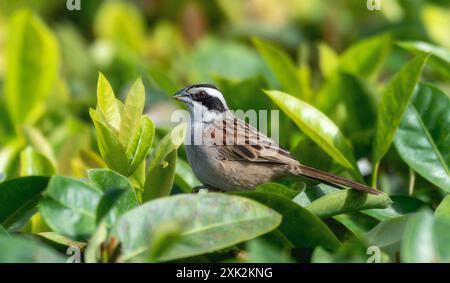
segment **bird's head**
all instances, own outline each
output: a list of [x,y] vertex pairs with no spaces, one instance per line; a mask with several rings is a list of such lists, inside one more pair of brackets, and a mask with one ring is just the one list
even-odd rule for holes
[[198,84],[190,85],[177,92],[173,97],[177,100],[184,102],[192,112],[195,110],[199,110],[202,112],[208,111],[209,112],[225,112],[228,108],[225,100],[222,94],[217,87],[211,84],[207,83],[200,83]]

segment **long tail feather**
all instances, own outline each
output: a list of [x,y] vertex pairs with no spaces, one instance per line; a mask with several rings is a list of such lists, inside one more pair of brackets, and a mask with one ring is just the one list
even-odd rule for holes
[[296,173],[299,175],[314,179],[323,182],[328,183],[334,185],[351,187],[351,188],[365,192],[371,194],[378,195],[382,193],[382,192],[366,185],[347,179],[331,174],[322,171],[303,165],[299,165]]

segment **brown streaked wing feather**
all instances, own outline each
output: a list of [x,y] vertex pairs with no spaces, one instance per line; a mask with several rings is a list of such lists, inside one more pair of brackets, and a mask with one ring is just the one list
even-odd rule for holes
[[257,162],[262,162],[286,164],[299,164],[299,162],[286,150],[280,147],[276,142],[259,132],[250,125],[243,121],[234,117],[232,117],[227,119],[226,124],[224,121],[216,122],[214,125],[216,133],[222,133],[219,138],[220,142],[215,145],[223,158],[227,160]]

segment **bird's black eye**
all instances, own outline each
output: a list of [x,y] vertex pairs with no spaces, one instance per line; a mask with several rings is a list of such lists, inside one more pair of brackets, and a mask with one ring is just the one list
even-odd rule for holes
[[201,91],[197,93],[197,98],[202,98],[206,97],[207,94],[206,91]]

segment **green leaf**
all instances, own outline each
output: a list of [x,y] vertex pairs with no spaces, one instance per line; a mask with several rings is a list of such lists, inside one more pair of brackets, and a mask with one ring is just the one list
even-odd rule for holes
[[151,148],[153,141],[155,133],[155,128],[153,122],[149,116],[145,115],[140,118],[140,127],[134,134],[127,146],[126,154],[128,158],[131,162],[128,169],[128,175],[132,175],[136,171],[140,164],[144,161],[148,154]]
[[171,195],[170,194],[174,181],[175,175],[175,171],[177,160],[177,150],[172,150],[166,157],[162,164],[160,166],[156,166],[149,170],[144,187],[144,191],[142,197],[144,202],[160,197]]
[[369,78],[374,77],[384,64],[390,51],[391,41],[391,37],[387,33],[362,40],[348,48],[339,58],[339,68],[344,71],[348,72],[360,77]]
[[363,211],[363,213],[372,217],[380,221],[384,221],[401,216],[406,214],[415,212],[426,205],[426,203],[416,198],[407,196],[392,196],[391,198],[393,202],[389,207],[381,209],[371,209]]
[[248,242],[246,246],[248,253],[246,257],[246,262],[253,263],[290,263],[294,262],[289,256],[289,255],[269,244],[259,238],[257,238]]
[[294,247],[303,248],[312,248],[319,245],[331,250],[337,249],[340,245],[340,243],[336,237],[326,225],[315,215],[293,202],[283,197],[271,193],[259,192],[236,192],[232,194],[246,197],[257,201],[275,210],[283,216],[282,221],[278,229],[290,242]]
[[0,254],[0,263],[65,263],[65,258],[50,248],[36,241],[16,236],[12,237],[6,236],[0,236],[0,250],[2,251]]
[[339,65],[339,58],[336,52],[329,46],[325,43],[323,42],[318,45],[319,57],[319,63],[320,69],[324,77],[327,78],[331,76],[338,67]]
[[0,226],[0,237],[5,236],[9,236],[9,234],[5,228],[1,225]]
[[394,139],[395,133],[407,108],[408,104],[425,63],[430,55],[426,54],[418,56],[412,60],[399,71],[389,83],[385,91],[382,96],[378,109],[375,140],[373,146],[373,161],[376,165],[388,150],[393,139]]
[[256,192],[263,192],[275,194],[284,197],[288,199],[292,199],[300,193],[300,192],[290,188],[278,183],[272,183],[268,182],[258,186],[255,189]]
[[23,128],[23,132],[26,142],[35,150],[48,159],[53,165],[54,166],[56,166],[56,160],[54,155],[53,150],[50,144],[40,131],[32,127],[25,127]]
[[11,19],[8,26],[8,39],[5,41],[6,45],[6,63],[8,67],[4,81],[6,104],[12,119],[16,124],[26,123],[35,121],[43,112],[43,103],[52,90],[54,86],[60,61],[58,44],[54,36],[45,24],[37,17],[29,11],[21,10],[12,15]]
[[281,109],[287,116],[291,118],[300,129],[326,152],[340,164],[346,168],[350,169],[358,175],[360,174],[355,161],[351,147],[349,143],[338,128],[329,118],[312,106],[285,93],[278,91],[264,91]]
[[246,198],[215,193],[207,193],[203,194],[185,194],[156,199],[128,212],[122,216],[113,228],[112,235],[117,237],[122,246],[122,260],[135,262],[148,261],[148,249],[152,244],[154,232],[160,225],[169,221],[179,224],[181,229],[178,241],[158,258],[159,261],[165,261],[213,252],[259,236],[272,230],[278,226],[281,220],[281,216],[273,210]]
[[125,192],[125,193],[118,201],[115,206],[117,207],[119,214],[122,214],[129,210],[138,206],[139,205],[135,191],[130,183],[127,178],[111,170],[107,169],[92,169],[88,171],[88,176],[91,182],[98,186],[103,192],[114,189],[118,189]]
[[424,84],[419,84],[415,95],[405,113],[397,131],[397,134],[394,142],[401,158],[415,171],[429,181],[448,193],[450,193],[450,156],[448,153],[450,146],[450,138],[448,133],[450,132],[450,98],[444,93],[438,89],[430,85]]
[[114,223],[116,220],[116,215],[114,209],[120,199],[125,193],[125,191],[120,189],[110,189],[106,191],[105,191],[103,195],[98,204],[96,212],[96,223],[98,224],[107,216],[111,217],[110,218],[111,223]]
[[75,246],[82,250],[85,248],[86,244],[85,242],[81,242],[75,241],[71,239],[61,235],[54,232],[40,232],[36,234],[33,234],[45,240],[55,244],[60,245],[67,247]]
[[402,262],[411,263],[421,263],[432,262],[436,260],[437,248],[433,238],[433,230],[434,220],[432,212],[429,210],[424,210],[413,215],[409,220],[405,229],[405,234],[401,246],[401,256]]
[[0,207],[0,223],[3,227],[8,228],[28,212],[35,207],[41,197],[41,192],[44,191],[48,184],[49,178],[35,176],[37,177],[24,177],[11,180],[0,183],[0,199],[2,203]]
[[441,202],[438,206],[435,211],[435,215],[436,219],[441,219],[450,222],[450,195],[447,195]]
[[405,234],[406,226],[411,216],[412,215],[404,215],[406,216],[397,217],[380,223],[371,230],[367,235],[367,241],[370,246],[376,246],[382,249],[390,255],[393,256],[398,252],[400,248],[400,244]]
[[124,175],[128,174],[128,160],[125,151],[120,142],[117,135],[106,125],[104,123],[97,119],[97,115],[96,110],[90,109],[90,114],[95,126],[96,130],[98,145],[101,154],[104,160],[108,166],[113,169]]
[[431,53],[432,54],[429,60],[430,66],[440,73],[450,79],[450,52],[445,49],[431,44],[426,42],[416,41],[403,41],[403,42],[396,43],[401,47],[415,54]]
[[351,189],[347,189],[345,190],[340,190],[326,195],[314,201],[306,207],[309,211],[322,218],[326,218],[331,216],[373,208],[384,208],[390,205],[392,201],[387,194],[373,195],[361,192]]
[[162,223],[159,227],[156,227],[151,244],[149,248],[149,262],[157,262],[158,257],[159,258],[173,246],[179,239],[181,235],[181,226],[173,222]]
[[53,231],[74,239],[86,239],[95,231],[96,223],[96,212],[97,206],[102,196],[102,194],[100,190],[85,183],[71,178],[59,176],[54,176],[50,181],[47,189],[41,202],[39,207],[43,218],[48,225]]
[[275,76],[282,86],[285,91],[297,97],[301,97],[307,99],[302,93],[302,88],[299,76],[299,73],[291,58],[283,51],[271,44],[267,42],[261,40],[257,38],[253,38],[252,41],[261,56],[268,65]]
[[20,159],[21,166],[20,169],[20,176],[33,176],[31,175],[39,176],[37,175],[46,176],[50,176],[55,174],[56,170],[53,165],[51,161],[46,158],[46,157],[35,150],[31,147],[27,147],[26,149],[21,152]]
[[112,88],[108,81],[103,74],[99,73],[98,81],[97,86],[97,99],[98,111],[100,111],[102,115],[97,118],[104,117],[105,119],[105,123],[112,128],[117,132],[120,130],[121,120],[121,114]]
[[144,109],[145,99],[145,89],[141,79],[138,79],[131,87],[126,99],[122,113],[121,120],[119,135],[119,139],[121,142],[124,148],[127,148],[131,140],[131,138],[138,130],[140,128],[141,116]]
[[183,141],[184,139],[187,123],[183,123],[178,125],[160,141],[156,148],[153,150],[148,163],[148,171],[144,187],[143,198],[143,202],[159,197],[169,195],[174,179],[176,163],[177,150]]
[[15,139],[4,145],[3,144],[0,150],[0,174],[2,174],[4,179],[10,179],[18,175],[18,162],[20,154],[25,145],[22,139]]
[[177,162],[175,170],[175,176],[174,183],[181,188],[182,191],[186,193],[191,193],[193,188],[197,186],[201,185],[201,182],[197,179],[190,166],[189,163],[180,158],[177,158]]

